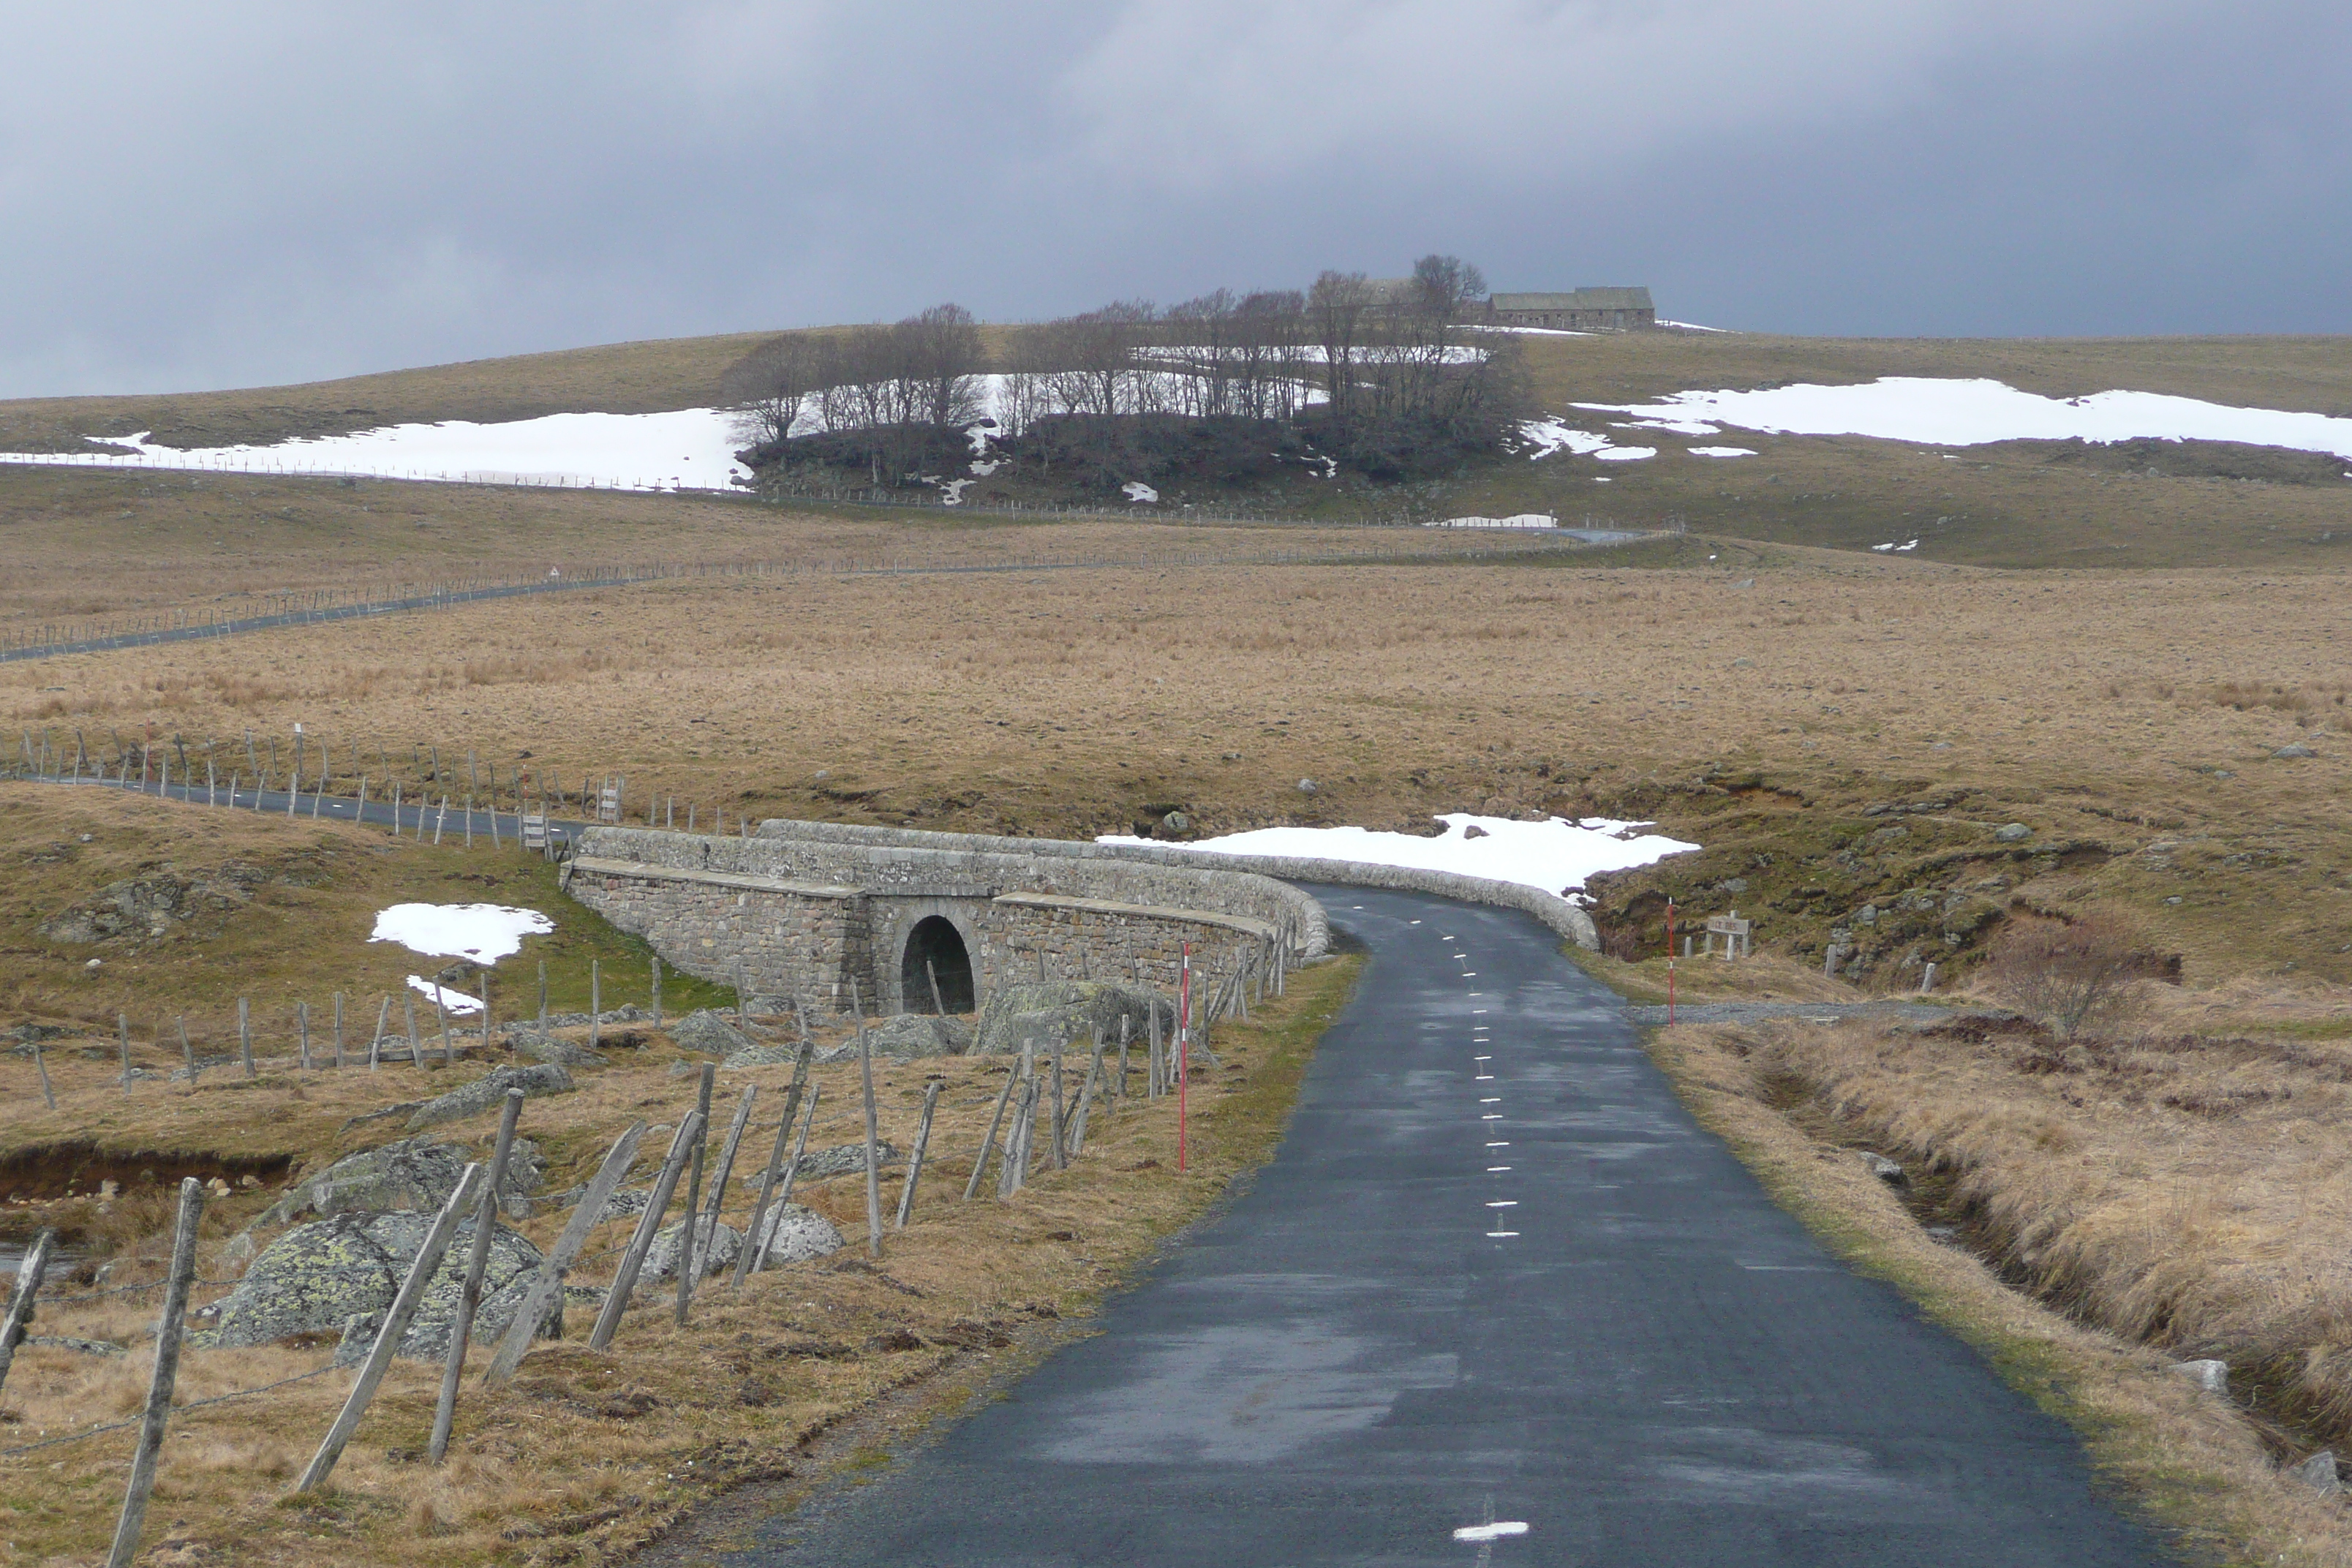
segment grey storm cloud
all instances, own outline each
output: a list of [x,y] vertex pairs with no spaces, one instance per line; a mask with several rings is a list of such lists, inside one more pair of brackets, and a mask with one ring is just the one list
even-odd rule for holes
[[282,381],[623,339],[894,317],[951,298],[992,319],[1039,318],[1118,299],[1302,283],[1325,266],[1392,273],[1431,248],[1465,254],[1503,289],[1647,281],[1666,316],[1767,331],[1915,334],[2352,331],[2340,270],[2352,234],[2352,8],[2310,0],[1182,0],[977,5],[734,2],[667,5],[5,6],[13,67],[0,122],[0,395],[152,390]]

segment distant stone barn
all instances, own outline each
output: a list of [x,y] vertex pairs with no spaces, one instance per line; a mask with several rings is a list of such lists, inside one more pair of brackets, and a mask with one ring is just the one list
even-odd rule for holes
[[1567,292],[1492,294],[1488,302],[1488,316],[1495,325],[1534,327],[1582,331],[1620,331],[1655,327],[1657,319],[1649,289],[1638,287],[1584,287]]

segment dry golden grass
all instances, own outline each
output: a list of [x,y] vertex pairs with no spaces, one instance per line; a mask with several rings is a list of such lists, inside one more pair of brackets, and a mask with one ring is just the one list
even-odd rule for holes
[[[2017,1388],[2082,1433],[2101,1475],[2169,1529],[2193,1561],[2340,1568],[2352,1563],[2352,1528],[2342,1507],[2279,1472],[2273,1449],[2286,1435],[2247,1421],[2236,1407],[2168,1370],[2186,1342],[2117,1331],[2063,1289],[2052,1309],[2011,1288],[1969,1248],[1933,1240],[1901,1197],[1864,1169],[1851,1151],[1857,1145],[1896,1155],[1935,1192],[1948,1175],[1978,1193],[2013,1192],[2038,1215],[2089,1215],[2079,1202],[2110,1174],[2096,1166],[2102,1155],[2129,1163],[2152,1188],[2192,1170],[2157,1141],[2135,1141],[2112,1105],[2031,1104],[2036,1084],[1984,1063],[1981,1049],[1847,1024],[1832,1028],[1687,1026],[1653,1037],[1652,1052],[1706,1127],[1726,1139],[1780,1201],[1852,1265],[1892,1282],[1947,1328],[1969,1341]],[[2085,1127],[2091,1139],[2068,1158],[2039,1146],[2029,1128]],[[1932,1125],[1966,1130],[1971,1155],[1926,1149],[1911,1139]],[[2239,1259],[2194,1238],[2186,1247],[2226,1281]],[[2161,1190],[2132,1199],[2108,1189],[2116,1202],[2162,1204]],[[1924,1109],[1898,1105],[1905,1090],[1929,1102]],[[1992,1233],[1979,1224],[1969,1238],[1981,1250]],[[2038,1184],[2041,1205],[2022,1197],[2024,1185]],[[2233,1368],[2232,1387],[2243,1393],[2242,1368]]]
[[[1293,820],[1403,826],[1451,809],[1648,814],[1724,854],[1703,864],[1710,879],[1751,875],[1741,858],[1863,804],[1917,791],[1974,789],[2047,838],[2097,840],[2099,866],[2063,868],[2012,895],[2048,909],[2112,897],[2137,910],[2201,981],[2294,963],[2331,979],[2352,978],[2339,927],[2352,852],[2336,804],[2344,781],[2334,700],[2349,667],[2336,574],[2000,573],[1690,541],[1675,571],[1618,566],[1616,554],[1525,564],[1173,568],[694,581],[0,668],[0,725],[173,736],[231,766],[247,729],[289,742],[296,721],[333,746],[338,775],[390,763],[413,793],[415,746],[552,774],[569,791],[586,774],[625,774],[632,797],[756,816],[801,816],[1066,836],[1126,830],[1180,804],[1209,832]],[[1764,909],[1768,947],[1843,911]],[[865,531],[874,554],[917,549],[919,531],[877,521]],[[1698,776],[1711,769],[1762,780],[1768,790],[1729,795]],[[2290,705],[2217,700],[2255,683]],[[2315,741],[2318,758],[2273,762],[2272,751]]]
[[[155,1536],[194,1545],[204,1561],[284,1564],[599,1561],[747,1477],[789,1474],[807,1441],[882,1394],[925,1378],[929,1405],[941,1412],[1043,1321],[1082,1317],[1155,1243],[1270,1152],[1313,1043],[1348,990],[1353,964],[1338,960],[1296,976],[1288,996],[1218,1032],[1222,1071],[1196,1074],[1192,1172],[1176,1176],[1172,1100],[1141,1101],[1091,1120],[1087,1150],[1066,1173],[1041,1172],[1015,1200],[961,1203],[960,1194],[1008,1064],[1002,1058],[877,1064],[881,1135],[907,1148],[928,1079],[944,1082],[914,1222],[887,1238],[879,1268],[866,1261],[863,1178],[837,1178],[793,1194],[835,1220],[854,1246],[832,1259],[755,1276],[741,1293],[707,1285],[684,1331],[670,1323],[668,1288],[647,1289],[608,1354],[586,1352],[575,1307],[569,1339],[537,1349],[507,1394],[466,1394],[447,1468],[421,1466],[437,1369],[399,1363],[329,1489],[287,1500],[283,1489],[332,1416],[347,1380],[333,1374],[175,1419],[151,1519]],[[2,1064],[0,1144],[19,1148],[54,1136],[57,1122],[117,1148],[277,1147],[312,1171],[341,1151],[382,1141],[382,1127],[331,1132],[358,1109],[421,1093],[414,1069],[299,1074],[278,1062],[255,1085],[209,1079],[194,1097],[142,1083],[127,1107],[95,1071],[64,1075],[58,1116],[25,1115],[28,1065]],[[0,1461],[10,1515],[0,1562],[96,1563],[119,1505],[123,1432]],[[693,1102],[686,1057],[657,1037],[581,1074],[578,1093],[528,1103],[522,1126],[550,1157],[549,1193],[585,1180],[609,1140],[633,1119],[669,1124]],[[123,1416],[143,1391],[142,1355],[104,1361],[37,1346],[21,1353],[0,1415],[0,1448]],[[185,1400],[259,1385],[325,1365],[327,1350],[191,1351],[180,1384]],[[747,1083],[762,1090],[725,1215],[743,1225],[789,1068],[722,1074],[721,1115]],[[41,1331],[135,1342],[151,1309],[120,1297],[43,1309]],[[856,1067],[816,1068],[821,1098],[813,1149],[862,1136]],[[243,1188],[208,1214],[200,1273],[231,1273],[220,1244],[275,1194]],[[600,1226],[572,1283],[603,1283],[634,1221]],[[154,1231],[121,1252],[112,1283],[157,1278],[162,1242]],[[19,1206],[12,1224],[93,1218],[89,1204]],[[159,1218],[169,1199],[161,1178],[113,1201]],[[494,1116],[439,1130],[487,1150]],[[543,1247],[569,1216],[553,1210],[524,1226]],[[897,1204],[900,1170],[885,1177],[886,1213]],[[649,1137],[639,1184],[665,1141]],[[469,1066],[422,1088],[473,1076]]]

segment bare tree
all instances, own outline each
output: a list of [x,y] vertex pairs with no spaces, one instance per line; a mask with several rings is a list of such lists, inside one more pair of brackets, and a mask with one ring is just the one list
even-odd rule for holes
[[1375,300],[1365,274],[1326,271],[1319,275],[1307,298],[1307,315],[1312,341],[1321,348],[1326,394],[1334,424],[1344,430],[1352,414],[1355,403],[1357,364],[1367,319]]
[[895,368],[905,383],[898,398],[905,423],[961,429],[977,421],[982,412],[980,375],[985,356],[979,328],[971,312],[959,305],[947,302],[902,320],[893,331],[898,363]]
[[1447,321],[1460,321],[1469,301],[1484,299],[1488,291],[1481,269],[1451,255],[1430,254],[1416,261],[1412,272],[1414,304],[1421,310],[1438,314]]
[[721,382],[730,400],[738,405],[737,437],[751,446],[765,446],[789,439],[796,426],[806,426],[809,401],[822,384],[825,360],[824,341],[796,332],[775,338],[758,346],[731,367]]
[[1986,978],[1992,990],[2018,1010],[2043,1021],[2066,1039],[2085,1029],[2097,1030],[2123,1023],[2138,1009],[2149,960],[2131,927],[2118,917],[2101,912],[2066,923],[2041,921],[2010,924],[1995,943]]

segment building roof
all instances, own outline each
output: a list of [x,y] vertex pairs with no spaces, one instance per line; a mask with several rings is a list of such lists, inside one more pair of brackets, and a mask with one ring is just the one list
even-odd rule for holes
[[1654,309],[1649,289],[1637,287],[1581,287],[1570,292],[1527,293],[1496,293],[1491,296],[1490,306],[1495,311],[1589,310],[1636,310]]

